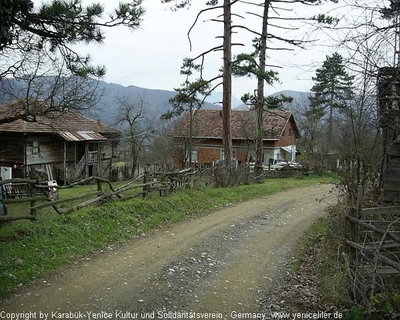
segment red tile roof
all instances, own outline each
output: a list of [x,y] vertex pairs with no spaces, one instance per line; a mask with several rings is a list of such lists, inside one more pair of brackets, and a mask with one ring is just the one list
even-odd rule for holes
[[[36,116],[36,121],[27,121],[20,119],[0,124],[0,132],[42,133],[59,133],[65,131],[75,133],[79,131],[91,131],[98,133],[112,136],[119,135],[119,131],[98,121],[90,119],[84,116],[71,111],[59,112],[61,111],[52,111],[42,115]],[[21,103],[16,102],[1,106],[0,107],[0,121],[23,113],[23,108]]]
[[[222,127],[222,110],[217,110],[201,109],[194,112],[193,125],[193,138],[218,138],[222,139],[223,134]],[[293,121],[297,137],[298,131],[291,111],[274,109],[275,110],[264,110],[263,117],[264,140],[279,140],[283,133],[286,125],[289,121]],[[232,139],[236,139],[240,140],[247,139],[253,139],[255,135],[255,125],[256,115],[254,110],[231,110],[231,129]],[[187,136],[189,124],[189,112],[186,112],[183,117],[179,120],[174,128],[174,137]]]

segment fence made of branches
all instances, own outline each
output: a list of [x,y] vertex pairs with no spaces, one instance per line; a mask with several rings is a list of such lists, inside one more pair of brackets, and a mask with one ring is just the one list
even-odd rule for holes
[[346,241],[351,249],[351,266],[350,270],[354,297],[357,302],[370,306],[373,297],[377,294],[384,292],[397,291],[400,287],[400,206],[392,206],[369,208],[363,208],[363,188],[359,186],[358,193],[357,206],[347,218],[350,223],[350,239]]
[[[124,183],[116,184],[111,183],[109,180],[94,176],[79,181],[67,186],[50,186],[46,184],[42,184],[35,180],[23,179],[0,180],[0,187],[2,188],[4,196],[0,203],[5,207],[4,214],[0,216],[0,222],[19,220],[23,219],[36,220],[39,211],[45,209],[49,208],[58,214],[69,214],[89,206],[103,204],[113,200],[117,200],[121,201],[139,197],[145,198],[154,193],[160,196],[165,196],[179,189],[196,187],[207,181],[208,172],[204,171],[187,169],[177,172],[147,172]],[[83,185],[89,185],[92,187],[83,191],[78,189],[78,194],[68,197],[60,196],[65,189],[71,189]],[[6,208],[11,208],[16,205],[19,206],[11,212]]]

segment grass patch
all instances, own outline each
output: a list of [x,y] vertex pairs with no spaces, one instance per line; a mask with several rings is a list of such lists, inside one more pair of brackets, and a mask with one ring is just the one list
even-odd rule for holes
[[[146,199],[135,199],[122,202],[114,201],[99,207],[88,208],[70,215],[47,215],[34,222],[22,221],[23,222],[5,224],[0,227],[0,297],[4,297],[18,287],[28,284],[35,279],[46,276],[67,265],[86,256],[97,252],[108,245],[122,243],[165,224],[174,222],[211,211],[222,206],[247,200],[296,187],[303,187],[323,183],[331,183],[330,178],[312,178],[300,179],[269,180],[265,183],[228,188],[204,188],[196,190],[188,190],[177,192],[167,197],[160,198],[155,194]],[[85,190],[91,186],[78,189],[81,193]]]
[[349,295],[347,291],[347,283],[345,279],[347,275],[343,259],[339,256],[343,249],[343,245],[346,239],[346,229],[340,207],[339,205],[330,208],[327,216],[321,218],[315,222],[301,239],[297,247],[296,258],[292,265],[295,272],[300,272],[303,265],[307,264],[312,266],[313,272],[313,276],[319,283],[319,292],[322,302],[326,305],[348,308],[350,301]]
[[[292,265],[295,273],[302,273],[304,266],[313,266],[306,271],[312,270],[312,274],[311,278],[317,279],[319,285],[318,292],[324,305],[332,308],[335,310],[345,310],[343,320],[382,319],[397,319],[400,309],[400,294],[398,290],[398,283],[392,281],[390,285],[388,283],[384,291],[379,292],[376,288],[374,297],[370,297],[370,290],[364,289],[364,299],[359,298],[358,302],[354,303],[354,279],[349,274],[346,263],[349,258],[349,248],[346,244],[346,241],[350,236],[346,233],[349,228],[344,218],[348,210],[346,206],[339,204],[331,208],[327,216],[318,220],[307,232],[302,238],[297,248],[296,259]],[[358,281],[371,281],[371,279],[366,278]],[[377,280],[379,283],[382,279]]]

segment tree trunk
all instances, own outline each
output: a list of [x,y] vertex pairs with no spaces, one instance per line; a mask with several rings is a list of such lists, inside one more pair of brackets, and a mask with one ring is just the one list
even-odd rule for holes
[[[256,151],[255,172],[256,176],[262,175],[263,167],[263,138],[264,134],[263,129],[264,90],[264,78],[258,76],[257,89],[256,114],[256,134],[255,147]],[[265,72],[266,64],[267,29],[268,25],[268,14],[269,10],[270,0],[266,0],[264,4],[264,9],[262,27],[262,33],[260,41],[259,63],[259,67],[261,72]]]
[[231,59],[232,54],[231,51],[231,0],[224,0],[224,31],[223,54],[223,134],[224,156],[224,162],[227,167],[231,167],[232,153],[231,119],[231,94],[232,90]]
[[135,172],[137,164],[137,158],[136,149],[134,145],[134,142],[131,142],[131,160],[132,162],[130,176],[133,178],[135,176]]
[[333,111],[334,99],[334,92],[336,91],[335,84],[335,79],[332,78],[331,81],[332,89],[331,87],[331,92],[332,92],[330,97],[329,114],[328,133],[328,140],[329,150],[327,151],[331,151],[333,148],[332,149],[333,141],[333,119],[334,113],[333,115],[334,109]]
[[192,160],[192,147],[193,123],[193,109],[192,104],[190,104],[189,109],[189,137],[188,154],[189,164],[189,168],[191,168]]

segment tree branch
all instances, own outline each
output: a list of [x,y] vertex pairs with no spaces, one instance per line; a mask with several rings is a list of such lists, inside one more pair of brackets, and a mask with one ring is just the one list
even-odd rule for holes
[[196,16],[195,20],[189,29],[187,33],[188,40],[190,45],[190,51],[192,51],[192,44],[190,36],[190,34],[193,29],[197,23],[200,16],[204,13],[211,10],[219,9],[223,9],[223,6],[214,6],[216,7],[206,8],[201,10]]

